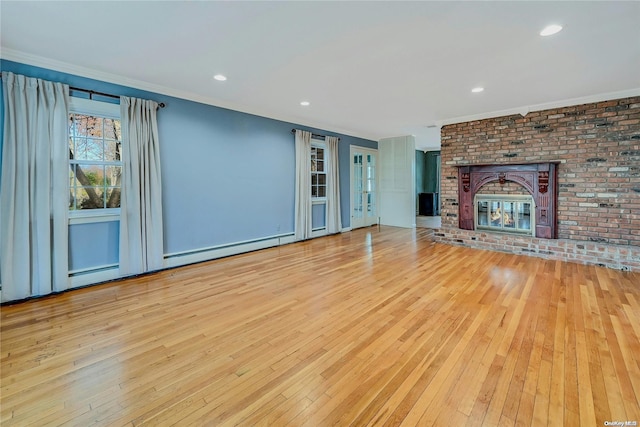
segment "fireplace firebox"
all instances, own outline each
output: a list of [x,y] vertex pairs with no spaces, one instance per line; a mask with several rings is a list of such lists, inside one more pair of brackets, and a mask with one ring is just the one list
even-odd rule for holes
[[[458,167],[459,228],[469,230],[479,229],[514,232],[520,234],[529,234],[536,237],[553,239],[557,238],[557,163],[545,163],[498,165],[472,165]],[[526,189],[530,196],[525,196],[530,201],[518,200],[519,196],[497,194],[488,200],[485,195],[480,206],[476,194],[482,186],[495,181],[503,184],[509,181],[519,184]]]
[[532,236],[535,229],[535,215],[533,215],[535,207],[533,199],[530,195],[490,195],[478,194],[475,198],[475,228],[493,231],[511,233]]

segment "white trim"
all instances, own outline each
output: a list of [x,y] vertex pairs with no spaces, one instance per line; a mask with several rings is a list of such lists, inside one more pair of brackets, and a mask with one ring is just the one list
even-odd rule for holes
[[[115,222],[120,221],[120,207],[115,209],[100,209],[94,210],[97,212],[71,211],[69,213],[69,225],[106,222]],[[82,212],[82,215],[76,213]]]
[[[326,156],[327,156],[327,146],[324,140],[316,139],[312,137],[311,142],[311,148],[322,149],[323,151],[323,158],[322,160],[324,164],[323,166],[324,170],[322,171],[315,171],[311,170],[310,177],[313,177],[313,175],[325,175],[325,184],[324,186],[326,195],[328,189],[327,186],[327,166],[329,161]],[[323,204],[327,203],[327,196],[317,197],[311,196],[312,205]],[[325,219],[326,217],[326,206],[325,207]],[[311,182],[311,189],[313,189],[313,185]]]
[[264,249],[294,242],[294,234],[283,234],[263,239],[246,241],[188,251],[165,254],[165,268],[169,268],[201,262],[257,250]]
[[40,56],[22,52],[17,50],[7,48],[3,48],[1,55],[3,59],[62,72],[90,78],[102,81],[151,91],[161,93],[169,88],[149,83],[94,69]]
[[[375,202],[378,215],[375,223],[369,224],[366,216],[362,218],[364,222],[364,225],[355,228],[367,227],[375,224],[379,224],[380,201],[379,160],[378,151],[376,148],[372,148],[355,145],[351,145],[349,152],[350,184],[349,211],[350,225],[349,229],[353,230],[354,215],[353,217],[354,195],[354,181],[353,158],[355,152],[360,152],[363,154],[370,154],[375,156],[376,162],[375,168],[376,168],[375,174],[376,198]],[[366,215],[364,211],[362,215]]]
[[[179,90],[93,69],[18,51],[13,49],[3,48],[0,52],[0,58],[7,60],[57,71],[160,94],[242,112],[276,120],[294,123],[303,126],[321,129],[330,129],[336,133],[376,141],[387,136],[336,127],[335,124],[312,121],[301,116],[286,114],[275,115],[253,106],[221,100],[195,93]],[[434,124],[440,127],[444,125],[517,114],[525,115],[529,112],[618,99],[636,96],[640,96],[640,88],[635,88],[622,91],[603,93],[582,97],[560,100],[528,106],[522,106],[480,114],[451,118],[438,121]]]
[[[104,118],[110,118],[116,120],[120,120],[121,116],[120,105],[82,98],[70,97],[69,102],[69,114],[89,115]],[[120,208],[98,208],[93,210],[69,210],[68,221],[69,225],[104,222],[119,221],[121,212]],[[68,159],[70,165],[79,165],[86,164],[102,166],[123,166],[122,161],[101,161],[77,159]]]
[[[173,253],[164,255],[164,268],[173,268],[195,263],[212,260],[219,258],[267,248],[292,243],[294,243],[294,234],[282,234],[263,239],[251,241],[238,242],[234,244],[223,245],[195,250]],[[113,280],[125,278],[127,276],[120,276],[118,264],[111,264],[102,266],[76,270],[70,272],[69,282],[71,288],[86,286]]]
[[115,264],[108,264],[100,266],[96,266],[92,267],[73,270],[68,271],[69,277],[84,275],[89,273],[93,273],[99,271],[107,270],[111,269],[118,268],[118,263],[113,263]]
[[293,114],[282,114],[276,115],[254,106],[217,99],[200,94],[176,89],[101,71],[39,56],[3,47],[0,53],[0,58],[11,61],[61,72],[146,91],[232,110],[299,125],[313,128],[330,130],[335,133],[376,141],[381,136],[372,134],[367,134],[350,129],[337,127],[333,124],[310,120],[304,117]]
[[311,231],[312,232],[310,238],[315,238],[325,236],[327,235],[327,232],[326,227],[322,227]]
[[120,275],[118,265],[112,266],[95,267],[91,269],[77,270],[77,273],[69,278],[70,289],[85,286],[97,284],[108,281],[123,278]]
[[[213,260],[219,258],[287,244],[295,243],[293,232],[274,236],[265,239],[244,241],[233,244],[223,245],[195,250],[165,254],[164,268],[169,269],[200,262]],[[75,270],[69,272],[69,289],[98,284],[114,280],[123,279],[128,276],[120,276],[118,264],[110,264],[101,266]],[[312,232],[312,238],[326,236],[326,227]],[[341,232],[351,231],[351,227],[343,228]]]
[[525,116],[530,112],[559,108],[576,106],[586,104],[606,101],[631,97],[640,96],[640,88],[635,88],[622,91],[597,94],[582,97],[559,100],[527,106],[523,106],[472,115],[457,117],[443,120],[436,122],[437,126],[441,127],[445,125],[460,123],[518,114]]
[[92,115],[116,119],[120,120],[120,103],[110,103],[87,99],[70,96],[69,99],[69,112],[72,113],[87,115]]

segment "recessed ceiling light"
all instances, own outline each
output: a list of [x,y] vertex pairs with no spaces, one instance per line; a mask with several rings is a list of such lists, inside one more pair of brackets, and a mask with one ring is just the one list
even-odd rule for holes
[[559,25],[555,24],[553,24],[544,28],[539,34],[542,36],[549,36],[557,33],[561,31],[563,27]]
[[301,101],[300,104],[302,106],[309,106],[310,104],[310,102],[306,101]]
[[476,87],[471,90],[474,93],[479,93],[485,90],[484,89],[483,87]]
[[215,74],[213,78],[218,81],[226,81],[227,79],[227,77],[221,74]]

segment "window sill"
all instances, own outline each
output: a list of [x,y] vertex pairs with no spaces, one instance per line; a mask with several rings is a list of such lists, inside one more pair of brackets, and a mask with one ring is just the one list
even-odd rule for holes
[[312,200],[312,204],[325,204],[327,203],[327,199],[325,198],[313,198]]
[[69,225],[106,222],[112,222],[120,220],[120,209],[113,209],[112,211],[106,212],[83,212],[82,214],[74,213],[69,213]]

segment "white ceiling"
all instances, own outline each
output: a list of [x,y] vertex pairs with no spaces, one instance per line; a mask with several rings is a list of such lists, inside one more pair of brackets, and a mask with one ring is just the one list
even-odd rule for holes
[[[30,2],[1,0],[1,57],[278,119],[376,140],[385,137],[413,134],[420,149],[439,148],[439,130],[428,126],[622,96],[640,94],[640,2],[363,2],[216,2],[180,1]],[[550,22],[563,25],[565,30],[553,36],[542,38],[538,32]],[[216,72],[229,78],[224,84],[211,79]],[[485,92],[472,95],[471,88],[485,86]],[[302,99],[312,102],[308,108],[298,105]]]

